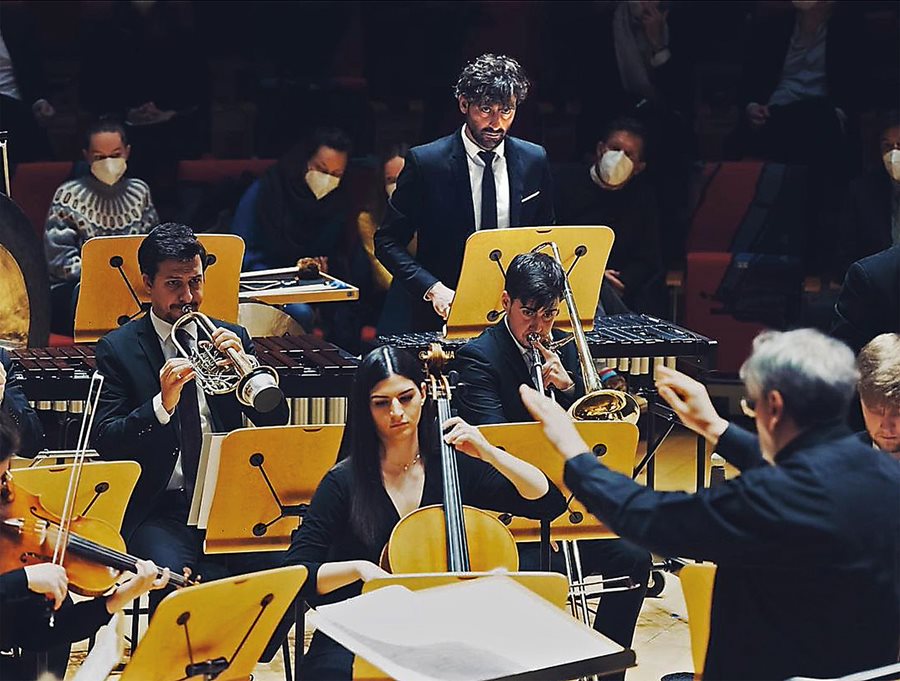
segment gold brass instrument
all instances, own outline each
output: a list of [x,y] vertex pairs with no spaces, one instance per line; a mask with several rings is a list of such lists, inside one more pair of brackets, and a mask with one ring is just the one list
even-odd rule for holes
[[[572,336],[552,343],[553,350],[572,340],[574,341],[585,386],[585,395],[574,402],[568,410],[569,415],[576,420],[619,420],[636,424],[640,415],[640,408],[634,397],[626,392],[604,388],[595,367],[581,323],[570,284],[563,268],[563,296],[571,322],[573,331]],[[557,244],[553,242],[545,242],[533,248],[532,253],[551,248],[555,260],[562,266],[562,261]]]
[[532,363],[532,371],[536,389],[543,394],[545,393],[545,387],[543,381],[542,362],[543,358],[536,345],[541,342],[540,335],[534,331],[527,334],[526,339],[530,345],[532,355],[531,359]]
[[[245,355],[231,348],[223,352],[219,351],[213,342],[212,335],[216,328],[207,316],[193,309],[188,305],[183,308],[183,315],[172,325],[172,340],[180,355],[190,360],[193,366],[198,384],[206,394],[220,395],[235,391],[237,399],[243,404],[262,412],[271,411],[282,401],[283,395],[279,387],[279,377],[276,370],[267,366],[260,366],[255,357]],[[176,332],[191,322],[195,322],[198,332],[197,347],[191,350],[183,347],[177,338]],[[206,338],[200,338],[201,331]]]

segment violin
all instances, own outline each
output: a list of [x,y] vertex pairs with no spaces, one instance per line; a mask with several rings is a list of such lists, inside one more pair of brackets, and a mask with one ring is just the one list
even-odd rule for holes
[[[6,472],[0,481],[0,574],[29,565],[52,562],[58,540],[64,539],[66,550],[62,564],[66,569],[70,590],[83,596],[98,597],[109,591],[115,584],[120,574],[125,571],[136,572],[137,558],[125,552],[125,542],[115,527],[103,520],[82,516],[72,518],[69,532],[62,530],[62,519],[44,506],[41,497],[14,483],[12,473]],[[190,580],[182,575],[170,574],[169,583],[181,587],[191,585]],[[158,568],[158,576],[162,576],[162,568]]]
[[417,509],[405,516],[394,528],[382,554],[381,565],[385,570],[398,573],[489,571],[497,568],[518,569],[518,556],[514,539],[505,525],[494,516],[480,509],[463,505],[458,472],[456,450],[441,438],[440,425],[451,417],[450,403],[453,387],[450,380],[441,372],[453,355],[444,351],[439,344],[433,343],[428,351],[420,353],[428,372],[429,393],[437,408],[437,429],[443,477],[443,501],[441,505],[431,505]]
[[[126,553],[124,540],[115,527],[99,519],[77,515],[73,509],[84,463],[84,457],[104,378],[95,371],[91,381],[62,513],[58,516],[47,509],[39,496],[14,483],[10,471],[4,473],[0,482],[0,574],[29,565],[44,563],[60,564],[66,569],[70,590],[81,595],[94,597],[102,595],[112,588],[122,571],[136,571],[137,558]],[[191,583],[186,577],[171,574],[167,583],[185,587]],[[158,567],[158,577],[162,576],[162,569]]]

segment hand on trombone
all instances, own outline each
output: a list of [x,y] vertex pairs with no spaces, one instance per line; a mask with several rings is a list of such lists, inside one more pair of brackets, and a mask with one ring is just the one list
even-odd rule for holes
[[540,353],[543,359],[542,371],[543,383],[545,387],[553,386],[562,391],[566,391],[574,387],[574,381],[564,367],[558,354],[546,348],[541,340],[536,340],[533,345]]

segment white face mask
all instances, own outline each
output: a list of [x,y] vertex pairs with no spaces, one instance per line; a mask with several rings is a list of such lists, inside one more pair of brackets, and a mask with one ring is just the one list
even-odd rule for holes
[[629,179],[633,171],[634,165],[630,158],[622,150],[606,150],[601,158],[599,165],[599,174],[603,182],[611,186],[619,186]]
[[340,178],[322,172],[317,170],[309,170],[305,176],[305,181],[317,200],[320,200],[335,189],[340,185]]
[[882,158],[885,168],[893,181],[900,182],[900,150],[894,149],[885,153]]
[[127,166],[126,160],[120,157],[118,158],[107,158],[94,161],[91,165],[91,173],[101,182],[110,186],[114,185],[125,173]]
[[392,182],[394,183],[389,183],[385,185],[385,190],[388,198],[390,199],[397,187],[397,182]]

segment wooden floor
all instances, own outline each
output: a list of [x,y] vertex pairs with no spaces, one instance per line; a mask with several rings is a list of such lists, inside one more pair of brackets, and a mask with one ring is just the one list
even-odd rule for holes
[[[678,578],[671,574],[665,574],[666,585],[661,597],[645,599],[637,626],[634,643],[638,666],[626,674],[629,681],[658,681],[663,675],[675,672],[690,672],[692,667],[686,610]],[[695,487],[695,438],[679,426],[662,446],[657,459],[656,477],[658,489],[694,491]],[[259,664],[254,672],[254,681],[278,681],[284,678],[284,663],[280,654],[269,664]],[[67,678],[72,678],[83,657],[83,647],[74,651]],[[306,631],[307,643],[312,631]],[[644,442],[638,455],[643,455]],[[728,477],[734,472],[728,470]]]

